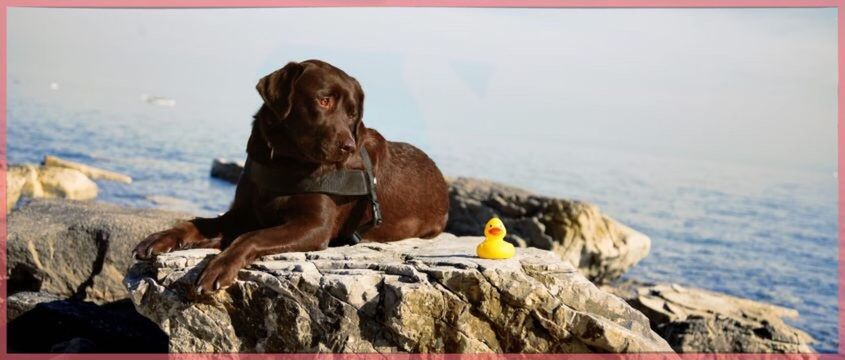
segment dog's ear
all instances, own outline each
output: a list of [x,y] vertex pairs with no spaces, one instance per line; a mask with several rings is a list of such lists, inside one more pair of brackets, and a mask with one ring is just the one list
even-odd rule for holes
[[363,122],[364,104],[364,93],[360,84],[355,78],[351,78],[356,90],[357,97],[356,101],[358,106],[356,110],[358,118],[355,128],[355,137],[356,143],[360,146],[363,142],[362,138],[365,126]]
[[282,68],[260,79],[256,87],[264,102],[274,113],[280,121],[288,117],[290,113],[293,101],[295,90],[295,83],[302,73],[304,66],[295,62],[290,62]]

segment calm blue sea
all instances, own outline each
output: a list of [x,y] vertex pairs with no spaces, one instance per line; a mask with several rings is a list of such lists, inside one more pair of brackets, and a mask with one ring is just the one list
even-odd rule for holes
[[[537,134],[478,139],[451,136],[448,132],[431,130],[405,138],[426,150],[449,176],[473,176],[497,180],[551,196],[580,199],[598,204],[607,214],[652,237],[652,253],[625,276],[636,279],[669,282],[714,290],[797,309],[802,316],[789,322],[818,338],[815,348],[823,353],[837,351],[837,191],[835,174],[828,170],[763,167],[752,164],[691,160],[677,154],[652,154],[599,147],[576,146]],[[67,89],[31,91],[10,80],[8,120],[8,156],[10,163],[39,162],[46,153],[131,175],[135,181],[130,185],[99,181],[101,201],[140,207],[162,207],[206,214],[224,212],[234,193],[233,185],[208,177],[212,158],[242,159],[252,113],[244,113],[241,117],[217,116],[216,108],[226,107],[225,100],[168,107],[154,106],[141,101],[139,94],[108,94],[94,100]],[[377,126],[384,134],[409,133],[394,121]]]

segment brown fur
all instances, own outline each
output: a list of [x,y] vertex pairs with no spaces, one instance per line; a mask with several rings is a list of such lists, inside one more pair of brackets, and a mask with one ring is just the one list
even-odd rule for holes
[[[284,170],[293,179],[320,175],[335,169],[364,169],[358,149],[364,145],[371,157],[378,182],[377,190],[384,221],[382,225],[363,234],[364,241],[387,242],[412,237],[433,237],[443,231],[447,220],[448,204],[447,186],[441,172],[427,155],[410,144],[386,141],[377,131],[365,127],[362,120],[364,94],[358,82],[341,70],[319,60],[310,60],[298,63],[293,62],[260,80],[257,89],[265,102],[254,117],[253,128],[247,146],[247,152],[252,161]],[[135,248],[136,257],[147,260],[170,250],[203,247],[218,248],[223,251],[209,263],[198,280],[198,292],[213,291],[226,287],[234,281],[239,270],[261,256],[275,253],[320,250],[348,236],[361,224],[373,218],[367,198],[312,194],[274,196],[243,176],[237,186],[235,197],[229,211],[216,218],[197,218],[179,223],[173,228],[150,235]]]

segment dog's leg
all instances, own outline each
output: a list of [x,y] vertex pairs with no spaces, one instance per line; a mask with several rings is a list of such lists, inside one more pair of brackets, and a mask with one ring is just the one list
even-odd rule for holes
[[279,226],[246,233],[238,237],[222,252],[209,262],[197,281],[197,293],[215,291],[227,287],[235,281],[238,271],[260,257],[265,255],[278,253],[321,250],[327,248],[331,237],[331,229],[318,219],[302,219]]
[[189,221],[182,221],[178,223],[172,228],[149,235],[147,238],[137,245],[133,251],[134,257],[138,259],[150,259],[155,257],[156,255],[174,250],[190,248],[219,248],[220,244],[220,237],[224,231],[225,224],[231,213],[227,213],[215,218],[196,218]]

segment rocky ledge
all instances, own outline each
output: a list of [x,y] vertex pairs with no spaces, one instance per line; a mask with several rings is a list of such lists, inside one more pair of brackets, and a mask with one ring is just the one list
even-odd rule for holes
[[[521,256],[538,256],[556,265],[540,272],[531,260],[515,259],[522,269],[507,262],[493,262],[505,268],[484,267],[484,261],[470,257],[478,238],[463,238],[465,249],[454,249],[437,241],[408,240],[394,244],[368,244],[304,254],[286,254],[270,258],[244,271],[238,285],[212,299],[191,299],[182,285],[189,284],[210,253],[185,252],[163,255],[156,264],[136,264],[130,255],[132,247],[146,236],[191,215],[151,209],[135,209],[96,202],[55,199],[37,199],[25,202],[8,217],[8,297],[10,350],[27,352],[78,351],[126,352],[207,349],[197,339],[207,335],[212,340],[206,351],[241,347],[247,351],[258,351],[259,340],[281,335],[264,349],[296,349],[354,351],[352,345],[386,351],[406,349],[489,351],[498,345],[501,351],[581,351],[582,346],[594,351],[620,351],[617,333],[632,332],[634,340],[650,337],[640,326],[650,326],[678,352],[809,352],[809,336],[785,324],[780,318],[796,315],[792,310],[696,289],[631,283],[604,286],[628,302],[629,307],[596,289],[551,251],[519,249]],[[579,228],[601,228],[604,216],[575,216],[595,223],[571,222],[574,244],[600,244],[604,231],[584,231]],[[157,321],[155,325],[136,313],[122,280],[131,265],[131,294],[140,309]],[[581,274],[595,262],[606,264],[615,263],[610,247],[606,258],[594,257],[578,263]],[[585,317],[598,324],[594,338],[584,335]],[[292,284],[284,296],[266,284]],[[247,321],[263,324],[252,333],[243,330]],[[576,316],[550,322],[558,311]],[[465,199],[476,197],[454,189],[453,197]],[[343,325],[350,337],[329,330]],[[493,200],[484,200],[478,206],[494,209]],[[446,342],[436,342],[440,333],[450,334]],[[491,273],[497,276],[495,284],[483,276]],[[361,309],[343,305],[336,295]],[[542,295],[522,296],[533,288]],[[647,316],[629,315],[632,307]],[[556,337],[566,332],[575,334],[558,341]],[[407,248],[398,247],[407,242],[420,242]],[[294,320],[281,329],[283,319]],[[160,332],[158,326],[168,330],[170,337]],[[607,340],[610,346],[593,345]],[[438,337],[425,338],[431,332],[436,332]],[[562,309],[548,312],[550,306]]]
[[175,252],[159,256],[153,263],[138,263],[130,270],[125,282],[138,311],[156,323],[169,335],[171,352],[551,352],[559,353],[608,352],[673,352],[668,343],[650,329],[648,319],[618,297],[602,291],[553,253],[537,249],[520,249],[514,258],[506,260],[485,260],[474,257],[474,249],[482,238],[443,234],[434,239],[411,239],[385,244],[369,243],[305,253],[289,253],[265,257],[242,271],[234,285],[213,295],[195,298],[192,292],[194,281],[205,264],[217,251],[200,249]]
[[616,279],[649,253],[651,241],[649,237],[622,224],[601,212],[597,206],[585,202],[541,196],[521,189],[494,182],[470,178],[458,178],[450,181],[450,212],[446,231],[458,235],[475,235],[492,216],[500,216],[509,232],[507,240],[522,247],[534,247],[552,251],[578,268],[581,273],[593,282],[602,283]]
[[798,316],[798,312],[794,310],[704,290],[684,287],[676,284],[652,284],[628,281],[605,289],[622,297],[651,320],[652,328],[668,341],[677,352],[688,353],[810,353],[814,351],[808,345],[814,341],[809,335],[784,323],[783,318],[793,318]]
[[127,293],[122,281],[127,269],[135,262],[130,253],[135,245],[147,235],[171,226],[180,218],[190,218],[188,214],[149,209],[136,209],[94,202],[53,199],[34,199],[8,215],[7,261],[8,288],[10,295],[21,291],[44,292],[66,298],[89,301],[101,304],[127,298]]
[[[613,219],[600,211],[596,205],[585,202],[538,195],[522,189],[500,183],[474,178],[459,177],[447,179],[449,184],[450,211],[446,231],[458,235],[477,235],[491,217],[499,216],[506,226],[509,234],[506,240],[520,247],[534,247],[552,251],[575,266],[585,276],[595,283],[606,283],[617,279],[649,253],[651,242],[649,237]],[[219,158],[212,161],[211,176],[236,184],[243,169],[243,162],[232,161]]]

